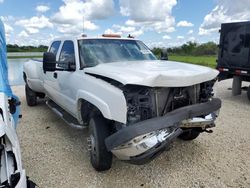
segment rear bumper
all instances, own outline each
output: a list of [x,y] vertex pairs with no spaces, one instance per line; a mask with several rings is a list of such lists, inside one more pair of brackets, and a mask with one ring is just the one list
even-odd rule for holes
[[218,76],[218,81],[220,81],[232,78],[235,76],[239,76],[243,78],[243,81],[250,81],[250,69],[248,68],[237,67],[233,67],[227,68],[229,67],[223,67],[217,66],[216,69],[220,72]]
[[171,134],[165,135],[164,139],[159,140],[159,137],[156,138],[159,142],[157,144],[147,150],[143,153],[137,156],[132,156],[127,159],[131,162],[139,163],[145,159],[146,162],[150,158],[154,158],[155,155],[159,153],[174,139],[179,136],[182,132],[181,125],[184,120],[188,120],[196,117],[205,116],[209,114],[213,113],[217,111],[221,108],[221,100],[216,98],[215,98],[210,101],[203,103],[188,106],[180,108],[169,113],[161,117],[154,118],[137,123],[131,126],[126,127],[118,131],[110,136],[105,140],[107,149],[113,152],[119,150],[119,146],[120,147],[134,139],[135,140],[139,137],[143,135],[147,135],[147,136],[142,137],[140,143],[143,144],[144,137],[148,139],[150,137],[147,134],[154,132],[155,135],[162,134],[162,130],[166,132],[171,128]]

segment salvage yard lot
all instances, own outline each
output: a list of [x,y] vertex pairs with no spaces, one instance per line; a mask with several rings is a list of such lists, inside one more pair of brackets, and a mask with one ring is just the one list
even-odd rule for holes
[[169,60],[174,61],[184,62],[188,63],[201,65],[206,66],[213,68],[217,67],[216,66],[216,61],[217,57],[215,56],[192,56],[176,55],[169,55]]
[[250,136],[249,119],[250,105],[245,92],[241,96],[233,97],[228,89],[231,85],[232,80],[227,80],[219,83],[217,87],[217,96],[222,99],[223,105],[213,134],[203,134],[194,141],[188,142],[177,140],[171,145],[171,149],[165,152],[149,164],[141,166],[136,166],[114,159],[113,165],[110,171],[99,173],[92,168],[89,162],[86,139],[87,134],[87,130],[80,130],[74,129],[68,126],[43,103],[35,107],[28,107],[26,104],[23,86],[13,87],[14,93],[20,97],[22,104],[22,111],[23,117],[20,122],[18,129],[22,153],[22,160],[28,176],[42,188],[47,187],[51,188],[54,187],[109,187],[184,187],[236,187],[250,187]]

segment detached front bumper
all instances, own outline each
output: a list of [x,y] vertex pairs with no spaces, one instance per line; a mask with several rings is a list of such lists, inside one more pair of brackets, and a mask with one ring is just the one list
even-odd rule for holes
[[183,132],[182,128],[192,127],[192,124],[196,126],[193,127],[200,127],[205,128],[214,126],[214,122],[216,118],[216,112],[218,112],[221,107],[221,100],[217,98],[213,98],[213,99],[205,103],[196,104],[188,106],[183,107],[175,110],[161,117],[154,118],[137,123],[131,126],[126,127],[118,131],[110,136],[105,140],[107,149],[110,151],[120,159],[125,160],[131,163],[138,164],[143,164],[150,161],[168,146],[171,141],[177,137]]

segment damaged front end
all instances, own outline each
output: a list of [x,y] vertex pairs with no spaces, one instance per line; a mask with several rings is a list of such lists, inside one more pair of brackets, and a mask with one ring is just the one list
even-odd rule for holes
[[117,123],[116,128],[116,132],[107,138],[106,139],[106,145],[107,149],[120,159],[136,164],[143,164],[151,160],[164,150],[168,146],[171,141],[185,132],[194,129],[200,132],[207,131],[207,129],[215,126],[215,122],[220,108],[221,108],[221,100],[213,97],[213,87],[215,80],[187,87],[169,88],[152,88],[141,86],[125,86],[123,91],[127,101],[127,125]]

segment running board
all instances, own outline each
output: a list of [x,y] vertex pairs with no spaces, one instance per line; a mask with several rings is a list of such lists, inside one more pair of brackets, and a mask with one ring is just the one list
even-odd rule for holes
[[79,123],[77,119],[71,115],[58,105],[54,102],[51,100],[46,100],[46,102],[47,106],[63,120],[70,126],[74,128],[81,129],[87,128],[87,126],[81,125]]

